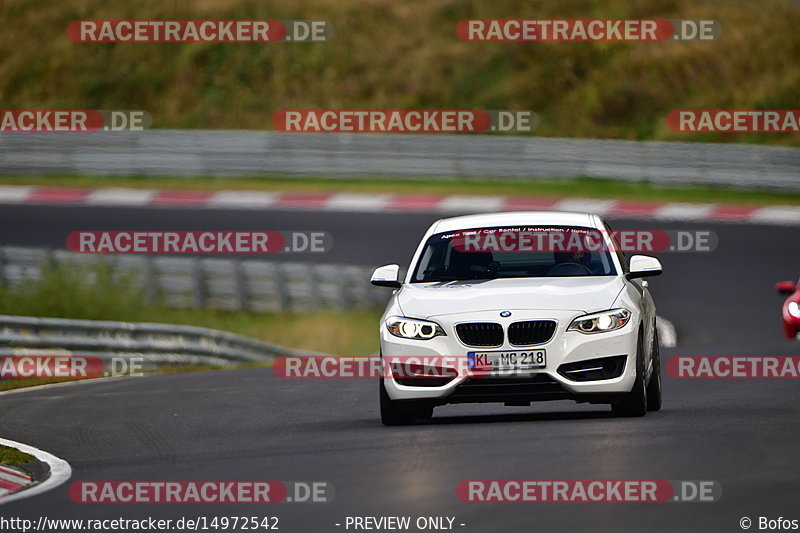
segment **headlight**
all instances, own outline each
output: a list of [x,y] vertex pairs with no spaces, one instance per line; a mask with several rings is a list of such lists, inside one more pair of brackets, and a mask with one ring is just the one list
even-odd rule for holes
[[797,318],[800,318],[800,304],[798,304],[798,302],[793,301],[788,303],[787,309],[790,315]]
[[585,315],[577,318],[568,326],[568,331],[576,331],[587,334],[604,332],[619,329],[626,325],[632,313],[626,309],[621,308]]
[[440,335],[446,335],[440,325],[433,322],[422,320],[400,317],[391,317],[386,320],[387,330],[393,335],[401,338],[427,340]]

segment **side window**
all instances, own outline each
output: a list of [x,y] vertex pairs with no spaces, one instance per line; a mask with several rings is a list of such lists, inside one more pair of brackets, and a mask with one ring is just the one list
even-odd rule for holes
[[606,222],[603,222],[603,226],[608,233],[614,243],[615,253],[622,267],[624,275],[630,272],[628,261],[625,255],[620,246],[614,237],[611,229]]

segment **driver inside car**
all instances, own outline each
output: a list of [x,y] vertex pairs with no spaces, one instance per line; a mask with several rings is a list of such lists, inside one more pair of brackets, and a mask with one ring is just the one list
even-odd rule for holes
[[482,251],[478,252],[472,252],[462,251],[452,248],[449,263],[447,267],[447,274],[456,278],[467,279],[478,279],[494,277],[497,271],[497,265],[491,252]]
[[587,275],[593,273],[589,266],[592,258],[590,253],[586,251],[578,250],[572,251],[554,252],[554,264],[548,272],[548,275]]

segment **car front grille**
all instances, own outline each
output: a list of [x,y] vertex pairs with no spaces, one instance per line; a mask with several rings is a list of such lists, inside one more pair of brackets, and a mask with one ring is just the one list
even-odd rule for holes
[[547,343],[552,337],[556,328],[556,323],[551,320],[536,320],[534,321],[525,321],[512,323],[508,329],[508,338],[511,345],[518,346],[526,346]]
[[504,336],[503,329],[501,325],[497,323],[483,322],[475,322],[473,323],[464,323],[456,325],[455,329],[458,336],[462,343],[468,346],[483,347],[498,347],[503,344]]
[[[502,324],[489,322],[458,323],[455,327],[458,337],[463,344],[472,347],[499,347],[503,345],[505,338],[505,333]],[[514,346],[529,346],[543,344],[552,339],[556,329],[556,322],[552,320],[515,321],[508,328],[507,334],[509,343]]]

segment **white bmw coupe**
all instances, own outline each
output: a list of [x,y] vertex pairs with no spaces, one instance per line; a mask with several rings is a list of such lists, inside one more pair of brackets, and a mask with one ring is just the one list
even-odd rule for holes
[[395,289],[380,323],[381,358],[390,366],[398,361],[415,361],[425,372],[386,372],[380,379],[380,412],[384,425],[410,424],[431,417],[435,406],[454,403],[501,402],[507,405],[530,405],[531,401],[568,399],[583,402],[610,404],[615,416],[639,416],[661,408],[661,377],[655,306],[644,277],[661,274],[661,263],[653,257],[634,255],[629,259],[619,250],[606,223],[595,214],[556,212],[514,212],[456,217],[436,221],[423,237],[402,280],[398,264],[376,268],[371,283]]

